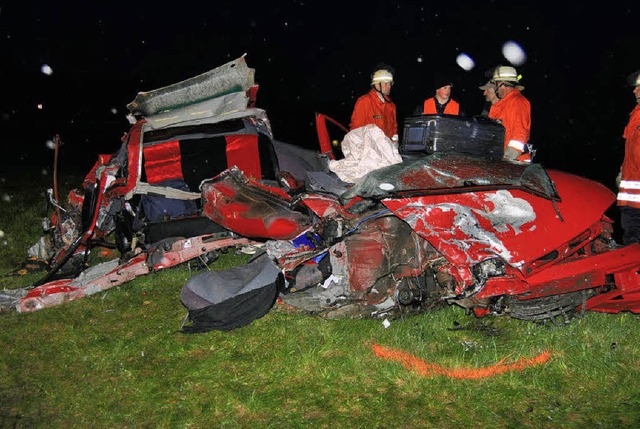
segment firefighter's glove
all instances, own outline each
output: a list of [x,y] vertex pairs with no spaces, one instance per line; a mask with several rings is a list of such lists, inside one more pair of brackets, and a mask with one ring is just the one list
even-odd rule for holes
[[615,182],[617,187],[620,188],[621,181],[622,175],[620,171],[615,180]]
[[506,147],[504,153],[503,158],[506,160],[516,160],[518,157],[522,152],[517,150],[517,149],[510,147]]

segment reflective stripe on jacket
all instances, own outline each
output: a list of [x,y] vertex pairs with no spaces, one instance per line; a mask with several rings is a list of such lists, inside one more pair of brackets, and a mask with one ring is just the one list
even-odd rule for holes
[[396,114],[396,105],[388,98],[382,101],[377,90],[373,89],[366,94],[358,98],[353,111],[351,119],[350,128],[352,130],[368,124],[373,124],[381,128],[387,137],[392,138],[398,134]]
[[[529,101],[521,94],[519,90],[515,89],[491,106],[489,113],[489,117],[500,121],[505,128],[505,137],[504,148],[511,147],[523,153],[530,136],[531,120],[531,110]],[[516,160],[525,161],[530,161],[530,155],[526,153],[520,155]]]
[[[438,114],[436,104],[435,97],[425,100],[423,110],[423,114],[427,115],[430,114]],[[459,104],[454,100],[450,98],[446,104],[445,103],[445,108],[443,114],[459,115]]]
[[619,192],[617,198],[619,206],[628,206],[636,208],[640,208],[640,105],[636,105],[630,115],[629,121],[624,130],[623,136],[625,139],[625,154],[621,170],[621,180]]

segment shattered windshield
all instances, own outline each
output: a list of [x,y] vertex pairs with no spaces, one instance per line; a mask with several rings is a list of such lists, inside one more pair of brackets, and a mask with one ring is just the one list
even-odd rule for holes
[[411,191],[425,191],[432,190],[441,193],[458,192],[476,187],[491,188],[517,187],[545,198],[560,200],[554,184],[544,169],[539,164],[523,164],[478,158],[458,153],[436,153],[431,155],[389,166],[371,172],[358,181],[352,188],[342,195],[342,199],[350,199],[356,196],[364,198],[383,198],[400,193],[411,193]]

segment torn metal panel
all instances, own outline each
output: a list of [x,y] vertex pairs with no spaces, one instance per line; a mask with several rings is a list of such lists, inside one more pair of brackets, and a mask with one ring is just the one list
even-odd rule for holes
[[640,252],[640,244],[634,244],[621,250],[625,253],[621,257],[630,262],[627,270],[616,270],[614,276],[615,287],[603,293],[592,298],[587,302],[586,309],[596,311],[610,313],[618,313],[622,311],[631,311],[635,313],[640,313],[640,288],[637,287],[640,283],[640,271],[637,267],[637,261],[640,257],[636,252]]
[[292,199],[285,193],[279,189],[261,185],[256,182],[248,180],[240,170],[234,167],[226,171],[213,180],[203,182],[201,186],[204,203],[204,209],[203,214],[215,222],[244,236],[256,238],[257,237],[277,239],[292,239],[310,226],[310,220],[307,214],[292,209]]
[[356,300],[360,300],[373,305],[378,304],[386,300],[389,295],[393,296],[397,278],[419,276],[427,268],[429,261],[438,256],[429,243],[416,236],[409,226],[394,216],[385,216],[363,223],[355,234],[346,237],[340,249],[331,249],[330,253],[334,274],[340,277],[349,284],[351,293]]
[[[282,298],[285,302],[309,311],[326,313],[328,317],[349,316],[369,316],[380,311],[388,311],[397,306],[397,295],[400,279],[417,277],[422,275],[430,264],[439,259],[436,251],[424,240],[415,234],[406,223],[393,216],[383,216],[362,223],[357,232],[346,236],[343,240],[331,246],[327,249],[331,270],[331,274],[315,288],[287,294]],[[293,255],[284,255],[283,259],[289,263]],[[285,252],[294,250],[292,245]]]
[[337,197],[320,194],[308,194],[299,200],[300,204],[306,207],[319,217],[334,217],[339,216],[348,219],[357,219],[360,215],[356,213],[352,213],[351,209],[363,200],[357,197],[351,200],[349,200],[347,204],[343,204]]
[[248,98],[242,93],[238,93],[228,95],[219,99],[209,100],[196,104],[185,109],[163,113],[152,116],[146,117],[149,130],[159,130],[171,127],[178,127],[195,126],[207,124],[212,124],[247,118],[259,118],[270,130],[270,125],[264,110],[256,108],[247,109]]
[[219,238],[215,236],[201,236],[182,240],[178,240],[158,246],[148,253],[142,253],[121,264],[117,259],[91,267],[73,279],[56,280],[31,289],[17,302],[17,311],[22,312],[31,312],[44,308],[58,305],[103,291],[130,281],[138,276],[162,269],[174,266],[214,250],[235,246],[241,246],[251,244],[247,238]]
[[139,92],[135,98],[127,107],[131,113],[149,116],[163,111],[177,109],[200,101],[223,96],[227,94],[242,91],[247,91],[255,85],[254,80],[255,71],[247,66],[243,56],[199,75],[152,91]]

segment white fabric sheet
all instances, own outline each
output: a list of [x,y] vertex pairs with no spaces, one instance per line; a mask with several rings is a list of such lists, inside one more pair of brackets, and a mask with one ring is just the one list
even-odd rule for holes
[[346,182],[353,183],[357,180],[371,171],[384,167],[402,162],[402,159],[398,151],[397,145],[388,138],[380,128],[372,124],[370,124],[353,130],[346,134],[342,142],[342,151],[345,159],[329,161],[329,169],[338,175],[340,179]]

